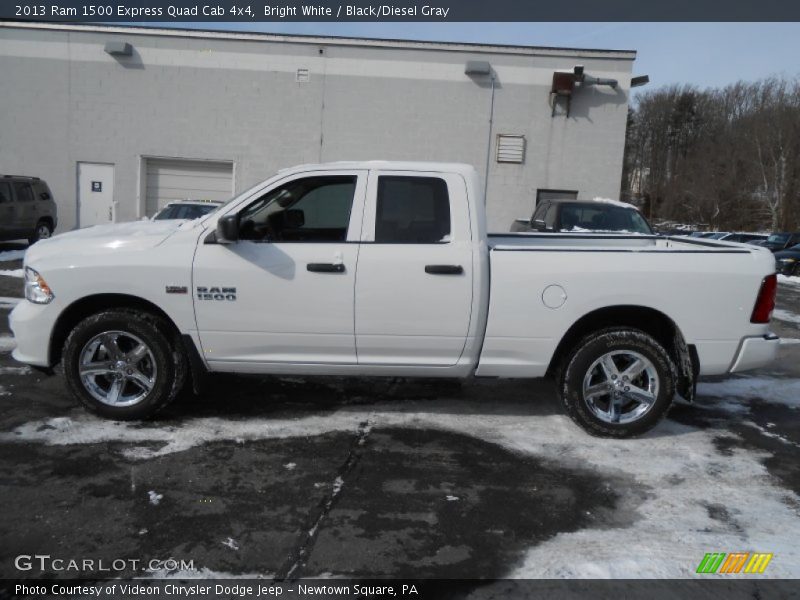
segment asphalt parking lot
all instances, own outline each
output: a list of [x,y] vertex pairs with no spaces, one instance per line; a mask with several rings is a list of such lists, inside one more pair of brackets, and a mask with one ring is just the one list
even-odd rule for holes
[[[779,359],[767,369],[744,376],[703,381],[695,405],[676,404],[663,424],[641,439],[619,441],[591,438],[563,415],[549,382],[509,381],[446,381],[216,377],[200,397],[185,395],[150,423],[114,423],[89,416],[70,399],[60,375],[46,376],[14,362],[6,316],[22,293],[19,258],[0,262],[0,485],[4,506],[0,518],[0,577],[76,576],[36,565],[22,572],[14,566],[17,555],[43,554],[66,559],[136,559],[113,576],[247,576],[279,579],[322,576],[449,578],[552,577],[691,577],[706,552],[754,551],[775,553],[764,576],[800,578],[800,282],[782,281],[773,329],[784,338]],[[177,573],[148,563],[170,558],[191,563],[191,568]],[[0,257],[11,257],[25,245],[0,244]]]

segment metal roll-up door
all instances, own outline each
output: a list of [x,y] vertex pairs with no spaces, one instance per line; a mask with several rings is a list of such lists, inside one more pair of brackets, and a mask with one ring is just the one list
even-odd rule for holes
[[146,215],[151,216],[170,202],[181,200],[228,200],[233,194],[233,162],[177,159],[147,158],[145,179],[146,185]]

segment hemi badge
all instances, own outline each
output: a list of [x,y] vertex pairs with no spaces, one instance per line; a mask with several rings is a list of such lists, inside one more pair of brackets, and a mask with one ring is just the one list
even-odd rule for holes
[[187,294],[188,290],[186,286],[166,286],[166,294]]

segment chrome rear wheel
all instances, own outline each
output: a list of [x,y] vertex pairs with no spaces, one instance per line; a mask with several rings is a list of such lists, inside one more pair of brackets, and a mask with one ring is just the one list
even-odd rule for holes
[[591,364],[584,377],[583,384],[583,399],[590,411],[601,421],[614,424],[623,424],[635,421],[644,416],[654,405],[659,393],[659,375],[653,363],[640,353],[630,350],[620,350],[606,353]]

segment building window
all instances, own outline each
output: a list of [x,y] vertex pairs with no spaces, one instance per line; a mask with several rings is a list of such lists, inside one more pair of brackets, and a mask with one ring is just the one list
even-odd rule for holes
[[525,139],[524,135],[510,134],[499,134],[497,137],[497,163],[506,163],[523,164],[525,156]]

